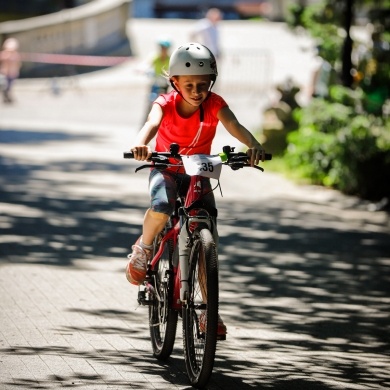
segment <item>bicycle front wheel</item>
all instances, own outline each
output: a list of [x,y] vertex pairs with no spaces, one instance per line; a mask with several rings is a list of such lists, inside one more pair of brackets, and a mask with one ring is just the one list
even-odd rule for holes
[[[149,325],[151,340],[153,351],[153,355],[160,360],[165,360],[171,355],[175,341],[178,316],[178,312],[172,308],[173,284],[172,253],[173,255],[173,240],[169,240],[165,243],[163,252],[158,262],[157,271],[152,274],[152,279],[150,283],[153,288],[151,292],[151,303],[149,307]],[[157,253],[160,244],[157,238],[154,244],[154,253]]]
[[199,388],[204,387],[210,378],[213,369],[214,363],[217,339],[219,294],[218,279],[218,264],[216,248],[211,232],[205,227],[199,228],[194,234],[194,243],[190,254],[189,265],[189,295],[187,300],[187,304],[183,306],[183,343],[186,367],[188,376],[192,385]]

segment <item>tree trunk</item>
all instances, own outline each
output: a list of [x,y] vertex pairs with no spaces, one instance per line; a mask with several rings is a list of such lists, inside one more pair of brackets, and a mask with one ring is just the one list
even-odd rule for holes
[[353,43],[352,39],[350,35],[350,30],[352,23],[353,18],[353,14],[354,0],[346,0],[345,18],[344,22],[344,26],[346,33],[346,39],[345,37],[342,53],[342,71],[341,78],[344,86],[351,87],[353,82],[352,69],[353,68],[352,61],[352,51]]

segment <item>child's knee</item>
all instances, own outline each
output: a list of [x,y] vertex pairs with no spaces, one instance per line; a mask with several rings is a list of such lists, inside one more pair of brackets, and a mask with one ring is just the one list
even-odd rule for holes
[[169,217],[170,216],[165,213],[161,212],[157,212],[151,209],[149,211],[149,216],[153,218],[153,219],[160,220],[167,220]]

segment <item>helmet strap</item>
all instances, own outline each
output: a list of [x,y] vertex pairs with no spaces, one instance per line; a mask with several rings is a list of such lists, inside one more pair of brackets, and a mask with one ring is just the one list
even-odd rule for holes
[[178,88],[177,88],[172,80],[170,80],[170,83],[173,89],[181,96],[183,100],[187,102],[189,105],[190,103],[186,101],[186,100]]
[[199,108],[200,112],[200,123],[203,123],[204,121],[204,112],[203,103],[202,103]]
[[169,79],[171,87],[177,92],[181,95],[180,91],[178,90],[174,83],[172,79],[171,78]]

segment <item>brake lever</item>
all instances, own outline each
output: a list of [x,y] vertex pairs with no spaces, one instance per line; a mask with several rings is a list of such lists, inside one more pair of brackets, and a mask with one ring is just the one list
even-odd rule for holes
[[[263,172],[264,172],[264,168],[263,168],[259,166],[254,165],[253,168],[255,168],[262,171]],[[249,164],[248,166],[250,166]]]
[[264,171],[264,169],[262,167],[255,165],[252,166],[252,165],[248,163],[244,163],[242,167],[251,167],[262,171],[263,173]]
[[248,163],[239,162],[235,162],[229,165],[232,170],[237,170],[246,167],[252,167],[256,169],[261,170],[263,173],[264,171],[264,169],[262,167],[254,165],[255,166],[252,166]]
[[140,166],[135,169],[135,172],[137,172],[141,170],[146,168],[154,166],[151,164],[146,164],[141,166]]
[[168,164],[160,163],[156,163],[158,164],[146,164],[141,166],[137,168],[136,168],[135,172],[139,172],[137,171],[147,168],[151,168],[160,169],[158,170],[166,169],[168,166]]
[[152,164],[146,164],[138,167],[135,171],[136,173],[141,170],[147,168],[153,167],[158,169],[162,169],[167,168],[167,163],[169,163],[169,159],[167,157],[163,156],[154,156],[149,160],[147,160],[152,162]]

